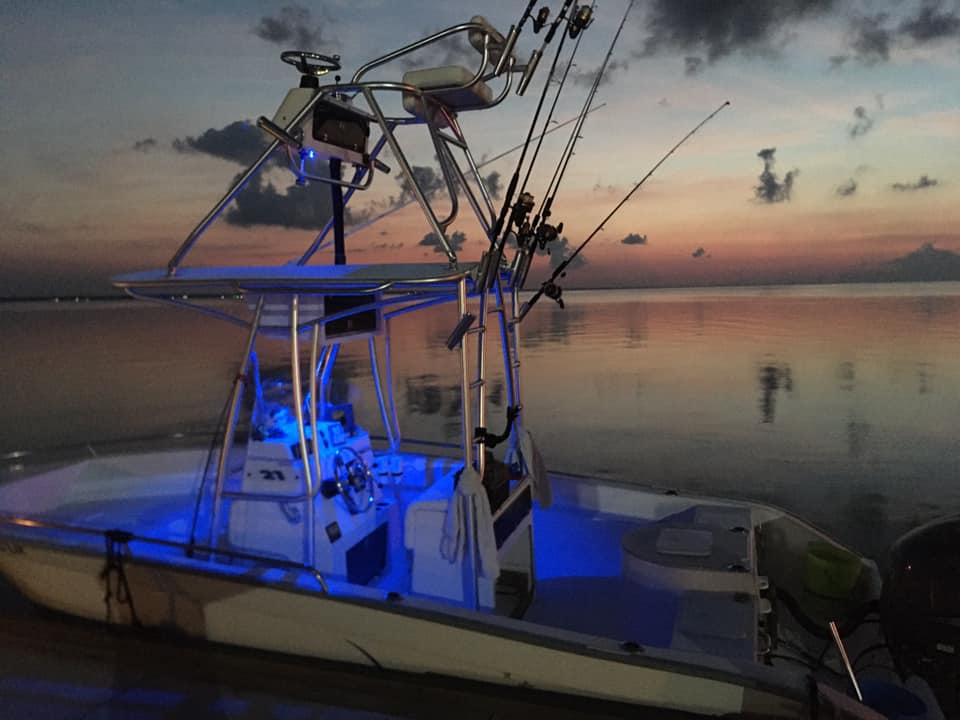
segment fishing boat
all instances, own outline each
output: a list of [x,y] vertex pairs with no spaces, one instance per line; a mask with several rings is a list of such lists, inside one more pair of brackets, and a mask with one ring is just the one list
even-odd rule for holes
[[[556,274],[532,296],[522,290],[534,253],[558,235],[547,210],[531,224],[532,198],[512,184],[498,213],[458,121],[463,112],[489,112],[532,82],[541,50],[521,64],[514,48],[524,24],[579,41],[593,7],[566,1],[556,19],[532,14],[533,1],[505,36],[479,15],[362,64],[349,81],[321,84],[320,77],[340,69],[339,58],[299,50],[281,55],[301,76],[273,117],[257,122],[270,144],[178,248],[166,267],[116,276],[114,284],[135,298],[193,310],[245,328],[246,336],[219,430],[210,446],[171,446],[96,455],[40,466],[9,458],[0,487],[0,575],[28,599],[55,611],[117,625],[160,629],[216,643],[369,666],[383,671],[431,675],[596,700],[660,717],[878,717],[848,693],[848,678],[816,673],[803,663],[823,650],[829,620],[837,620],[837,643],[870,643],[854,637],[881,595],[878,567],[786,511],[757,503],[657,490],[642,473],[624,483],[548,470],[523,411],[521,320],[542,296],[562,302]],[[255,173],[280,156],[300,181],[332,195],[332,218],[299,259],[272,266],[189,266],[186,261],[200,238]],[[394,383],[395,338],[410,315],[427,311],[449,313],[449,335],[442,341],[459,364],[459,442],[446,446],[399,423]],[[447,259],[441,263],[349,264],[346,260],[344,203],[392,171],[379,156],[386,147]],[[366,344],[378,413],[361,418],[352,404],[331,398],[331,382],[341,346]],[[476,68],[444,67],[390,74],[395,63],[455,36],[477,49]],[[447,236],[464,197],[491,244],[477,261],[463,262]],[[440,189],[423,187],[399,141],[400,131],[426,137],[437,155],[443,182]],[[270,343],[288,347],[289,369],[261,368],[257,348]],[[492,413],[487,383],[496,364],[505,381],[506,412]],[[313,262],[330,248],[332,263]]]

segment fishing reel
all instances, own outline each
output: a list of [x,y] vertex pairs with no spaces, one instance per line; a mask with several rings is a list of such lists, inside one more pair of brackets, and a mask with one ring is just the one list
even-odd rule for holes
[[542,285],[543,295],[557,302],[561,309],[565,309],[565,305],[562,296],[563,288],[551,280],[548,280]]
[[534,33],[539,34],[539,33],[547,23],[550,15],[550,9],[546,6],[541,7],[533,21],[533,27]]
[[513,207],[510,220],[511,224],[521,229],[525,223],[527,218],[532,211],[535,203],[533,195],[527,192],[523,192],[519,196]]
[[571,39],[576,39],[580,33],[592,24],[593,18],[593,7],[586,5],[579,5],[576,9],[568,24],[568,34]]
[[556,226],[543,222],[536,229],[534,233],[534,241],[540,251],[545,250],[550,243],[556,241],[562,231],[564,226],[562,222]]

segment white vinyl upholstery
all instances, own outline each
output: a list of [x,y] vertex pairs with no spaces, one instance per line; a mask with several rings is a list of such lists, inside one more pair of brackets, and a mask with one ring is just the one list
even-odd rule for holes
[[[489,106],[493,99],[493,92],[486,83],[479,81],[468,87],[463,87],[473,79],[475,73],[461,66],[447,66],[443,67],[408,71],[402,77],[403,84],[411,85],[429,93],[431,97],[454,112],[478,109]],[[406,111],[417,117],[424,117],[423,104],[420,98],[406,91],[403,95],[403,106]]]
[[483,54],[484,33],[490,36],[488,47],[489,51],[488,57],[490,64],[495,65],[499,62],[505,43],[505,39],[503,35],[493,27],[485,17],[478,15],[474,15],[469,22],[483,26],[484,31],[474,30],[469,31],[468,35],[468,39],[473,48]]

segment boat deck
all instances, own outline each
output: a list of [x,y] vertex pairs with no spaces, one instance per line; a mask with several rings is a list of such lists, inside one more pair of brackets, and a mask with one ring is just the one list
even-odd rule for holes
[[[654,519],[605,513],[561,503],[547,510],[535,508],[532,513],[535,582],[532,594],[503,583],[497,586],[496,611],[539,625],[646,646],[690,650],[746,660],[756,659],[756,605],[742,594],[681,589],[639,581],[624,570],[623,536],[656,523]],[[171,543],[188,544],[196,497],[196,466],[202,457],[196,452],[177,457],[168,453],[154,456],[93,458],[0,487],[0,512],[93,531],[124,530],[143,538],[156,538]],[[384,571],[360,587],[336,581],[334,592],[370,596],[370,591],[411,595],[411,553],[404,541],[404,519],[412,503],[435,493],[458,467],[450,460],[405,457],[405,476],[398,484],[384,483],[382,493],[391,504],[387,511],[388,561]],[[316,584],[307,574],[253,566],[246,568],[264,582],[292,583],[306,590]],[[102,553],[103,535],[46,530],[46,539],[57,544],[93,547]],[[138,543],[132,548],[136,556],[160,559],[184,555],[182,546]],[[209,537],[199,531],[195,542],[205,546]],[[202,510],[198,528],[204,528],[209,519]],[[296,544],[288,560],[299,561]],[[234,558],[233,565],[252,565]]]

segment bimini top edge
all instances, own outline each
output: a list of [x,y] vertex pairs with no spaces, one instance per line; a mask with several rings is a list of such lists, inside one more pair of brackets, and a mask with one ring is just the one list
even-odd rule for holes
[[165,268],[137,272],[115,276],[112,280],[113,286],[148,296],[163,296],[186,293],[214,293],[269,292],[275,294],[323,293],[328,294],[354,294],[393,291],[451,291],[465,277],[469,282],[475,277],[477,263],[463,263],[455,267],[445,263],[395,263],[391,264],[363,264],[311,266],[284,265],[280,266],[236,266],[181,268],[172,276]]

